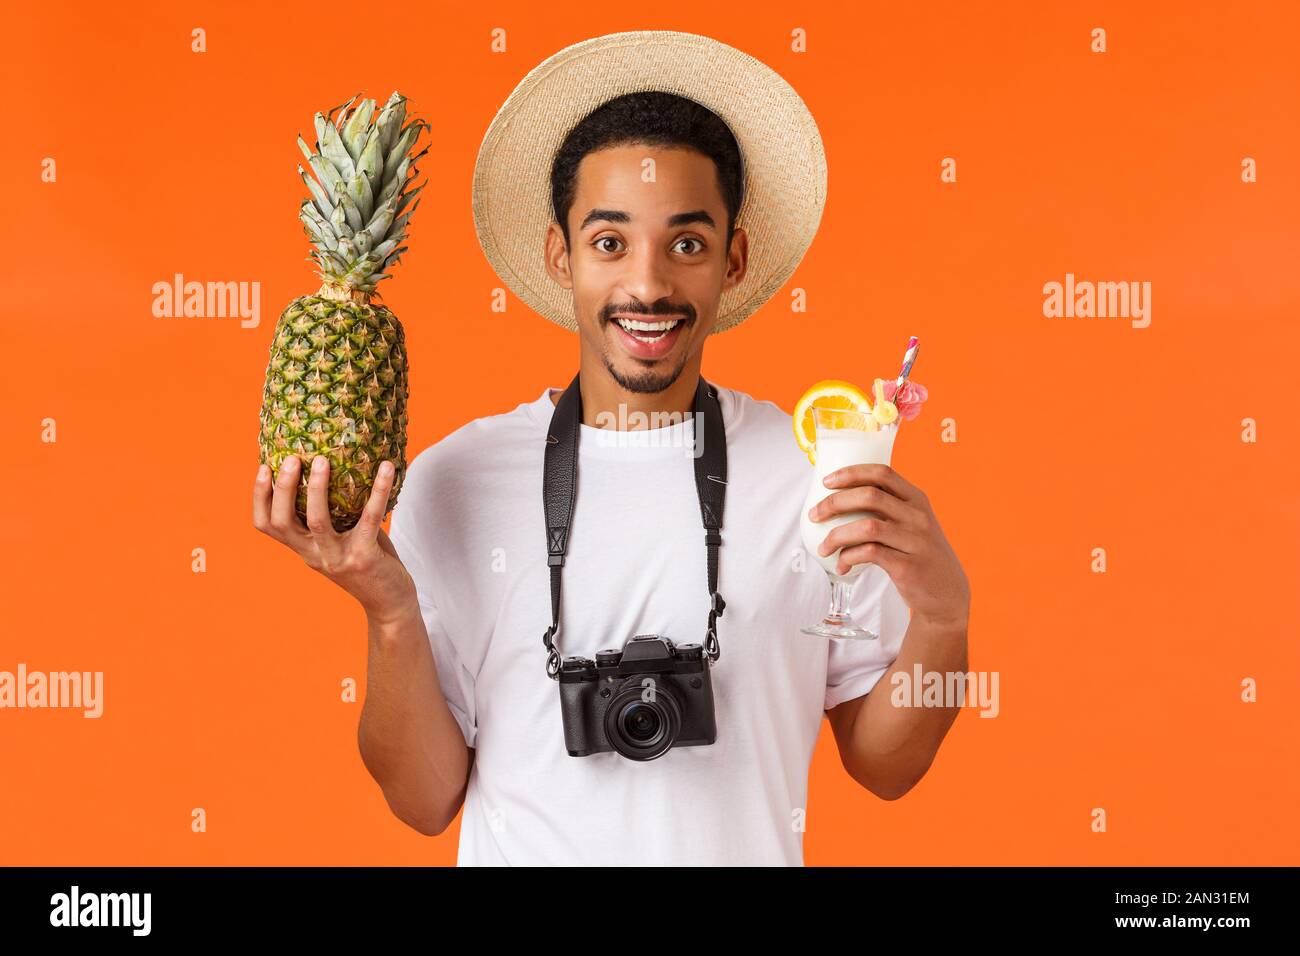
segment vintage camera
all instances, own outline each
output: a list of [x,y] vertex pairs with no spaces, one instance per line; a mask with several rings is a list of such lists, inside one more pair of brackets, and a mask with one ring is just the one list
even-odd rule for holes
[[651,633],[632,637],[621,650],[605,649],[598,652],[595,661],[582,657],[564,657],[558,677],[566,748],[571,756],[584,756],[613,750],[632,760],[652,760],[675,746],[712,745],[717,736],[710,668],[699,643],[676,645],[669,639]]

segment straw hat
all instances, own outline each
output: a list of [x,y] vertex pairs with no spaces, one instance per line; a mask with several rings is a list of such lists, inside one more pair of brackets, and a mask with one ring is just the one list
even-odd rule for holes
[[815,121],[800,97],[780,75],[756,59],[710,37],[674,31],[635,31],[605,35],[574,44],[549,57],[526,75],[500,109],[484,136],[474,169],[472,203],[478,239],[494,271],[526,305],[568,330],[578,331],[571,291],[556,284],[544,268],[544,238],[553,217],[550,188],[551,161],[566,135],[587,114],[611,98],[635,91],[667,91],[690,99],[713,111],[729,126],[739,146],[743,164],[744,198],[735,224],[746,229],[750,238],[748,272],[740,284],[722,293],[714,334],[736,326],[778,291],[798,266],[818,227],[825,201],[827,173],[823,144]]

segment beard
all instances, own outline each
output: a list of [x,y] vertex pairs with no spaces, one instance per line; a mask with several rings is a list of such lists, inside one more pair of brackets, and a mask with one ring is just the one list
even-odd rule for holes
[[642,369],[630,374],[625,374],[615,367],[607,351],[602,353],[602,361],[611,377],[625,390],[631,393],[651,394],[661,392],[669,388],[676,382],[683,370],[689,354],[684,351],[675,368],[669,370],[656,367]]

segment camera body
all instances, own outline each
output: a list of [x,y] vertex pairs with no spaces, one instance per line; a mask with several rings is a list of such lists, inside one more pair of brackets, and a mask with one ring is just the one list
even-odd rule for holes
[[647,633],[629,639],[621,651],[613,648],[598,651],[595,660],[582,657],[564,657],[558,675],[565,744],[571,757],[613,751],[635,761],[658,758],[674,746],[712,745],[717,736],[709,663],[699,643],[675,645],[670,639]]

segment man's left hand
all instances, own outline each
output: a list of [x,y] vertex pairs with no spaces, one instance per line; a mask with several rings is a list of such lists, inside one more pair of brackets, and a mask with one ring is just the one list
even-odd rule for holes
[[838,514],[868,512],[872,514],[831,529],[818,550],[823,557],[841,548],[836,572],[842,574],[855,564],[870,562],[884,568],[915,616],[920,616],[938,626],[965,631],[969,614],[970,593],[968,581],[957,557],[945,537],[926,495],[887,464],[863,464],[845,467],[829,475],[825,484],[830,494],[810,510],[812,520],[821,521]]

